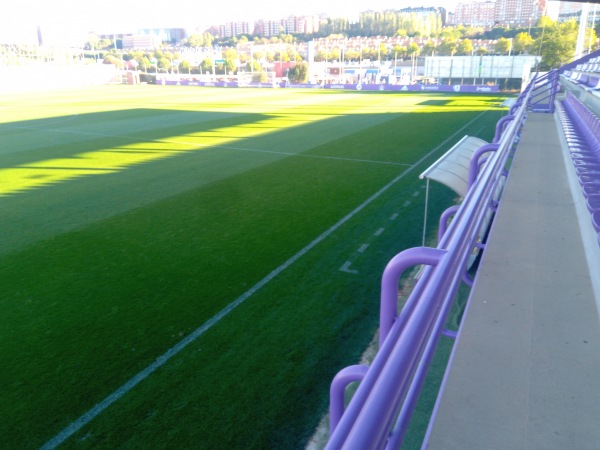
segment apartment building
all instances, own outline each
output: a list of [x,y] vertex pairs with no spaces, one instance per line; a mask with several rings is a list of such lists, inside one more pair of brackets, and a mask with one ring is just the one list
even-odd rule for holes
[[497,1],[470,2],[457,4],[451,23],[456,25],[461,24],[486,26],[495,24],[510,25],[521,25],[534,24],[538,19],[544,15],[547,5],[547,0],[495,0]]
[[454,15],[452,19],[452,24],[464,24],[485,26],[494,24],[495,20],[495,16],[496,2],[490,1],[486,1],[484,2],[461,3],[456,6]]
[[495,22],[500,24],[515,25],[524,25],[530,23],[534,23],[541,17],[542,17],[546,9],[547,0],[497,0],[495,10]]
[[232,37],[244,34],[252,34],[253,30],[250,27],[250,22],[229,22],[219,26],[219,35],[223,37]]

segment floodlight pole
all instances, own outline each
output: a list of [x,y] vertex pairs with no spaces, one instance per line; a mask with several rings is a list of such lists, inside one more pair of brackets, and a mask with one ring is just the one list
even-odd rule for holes
[[[597,5],[594,5],[592,20],[592,23],[590,28],[593,30],[595,29],[596,21]],[[591,53],[592,51],[592,39],[593,33],[590,33],[590,38],[588,41],[588,53]]]
[[588,24],[589,6],[587,3],[583,3],[582,5],[579,28],[576,47],[575,58],[576,59],[580,58],[584,53],[586,47],[585,44],[585,36]]

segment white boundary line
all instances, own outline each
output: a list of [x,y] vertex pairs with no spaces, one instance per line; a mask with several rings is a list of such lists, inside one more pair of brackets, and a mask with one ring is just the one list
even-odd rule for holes
[[215,148],[219,148],[247,152],[253,152],[292,156],[308,158],[326,159],[356,162],[379,164],[399,166],[411,167],[414,165],[409,164],[385,161],[370,160],[350,158],[339,157],[320,155],[309,155],[301,153],[283,152],[246,148],[222,146],[215,146]]
[[255,293],[325,239],[408,174],[415,168],[487,111],[483,111],[429,152],[422,157],[413,165],[400,174],[315,239],[293,256],[270,273],[189,335],[168,350],[147,367],[135,375],[128,381],[62,430],[42,446],[40,450],[47,450],[54,449],[63,443],[70,437],[94,419],[110,406],[130,391],[138,384],[158,369],[211,328]]

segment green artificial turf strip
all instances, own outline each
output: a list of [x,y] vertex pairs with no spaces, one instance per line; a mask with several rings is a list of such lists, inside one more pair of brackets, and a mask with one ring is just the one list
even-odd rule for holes
[[[226,90],[157,89],[152,100],[122,87],[94,90],[60,104],[77,115],[49,118],[24,116],[0,128],[12,141],[0,151],[0,166],[8,170],[55,160],[68,164],[93,154],[87,173],[5,194],[2,225],[6,232],[1,266],[0,333],[7,343],[0,350],[2,403],[0,432],[10,447],[38,447],[286,260],[408,167],[394,164],[412,164],[496,99],[451,97],[457,105],[417,107],[418,96],[266,91],[261,97],[251,90],[232,96]],[[67,442],[66,446],[115,447],[174,447],[216,448],[277,446],[298,448],[307,438],[327,402],[327,390],[333,374],[359,357],[377,326],[379,277],[388,259],[400,249],[420,244],[423,194],[413,199],[424,183],[415,180],[426,163],[232,313],[172,361]],[[406,198],[414,201],[385,237],[372,241],[369,253],[355,256],[352,264],[361,271],[358,277],[339,271],[340,266]],[[453,194],[440,186],[432,203],[430,234],[434,232],[436,216],[452,201]],[[494,111],[473,125],[473,133],[491,135],[499,114]],[[133,158],[111,157],[116,148],[133,154]],[[60,96],[29,100],[51,104]],[[113,164],[111,173],[92,172]]]

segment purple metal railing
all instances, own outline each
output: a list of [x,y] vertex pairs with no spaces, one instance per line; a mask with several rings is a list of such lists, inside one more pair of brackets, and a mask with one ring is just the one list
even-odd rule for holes
[[537,112],[554,113],[555,109],[554,101],[559,88],[559,70],[553,70],[545,74],[537,77],[532,80],[531,87],[530,106],[531,110]]
[[[445,329],[445,324],[460,284],[464,281],[469,258],[490,212],[498,203],[498,189],[506,174],[507,161],[512,154],[525,118],[532,90],[529,85],[517,100],[518,106],[511,108],[510,116],[497,124],[497,140],[485,153],[492,151],[482,164],[477,157],[471,167],[473,178],[463,203],[446,211],[440,221],[440,240],[437,248],[418,247],[402,251],[389,262],[382,276],[382,285],[380,319],[380,348],[370,367],[352,366],[341,371],[332,381],[330,411],[330,437],[326,449],[363,449],[398,448],[403,440],[436,347],[442,335],[455,335]],[[401,312],[397,313],[398,283],[403,273],[412,266],[422,264],[426,266]],[[344,412],[344,390],[351,381],[360,381],[360,385]],[[448,226],[448,220],[453,214],[454,218]]]

